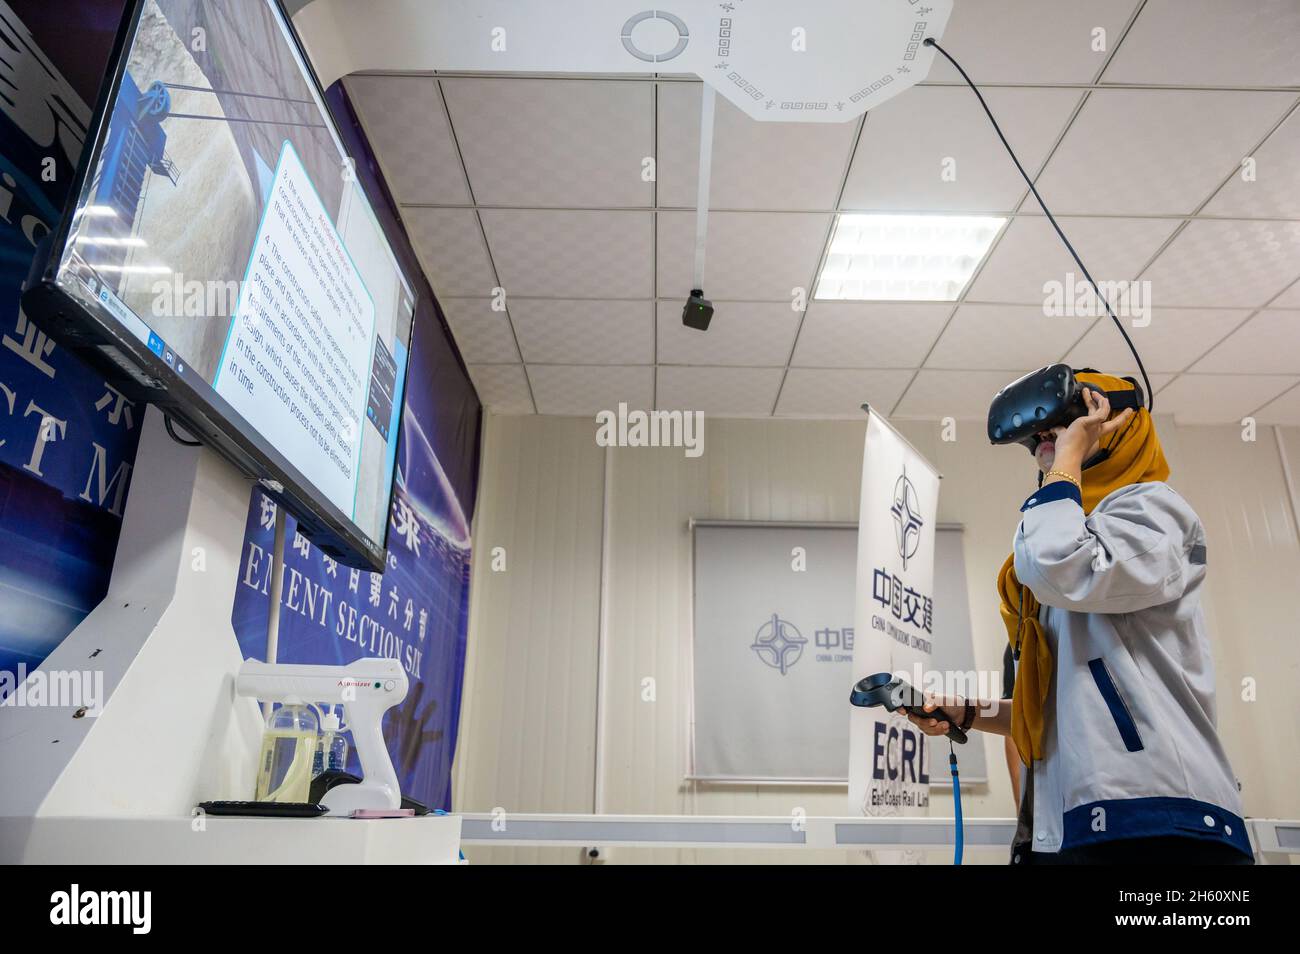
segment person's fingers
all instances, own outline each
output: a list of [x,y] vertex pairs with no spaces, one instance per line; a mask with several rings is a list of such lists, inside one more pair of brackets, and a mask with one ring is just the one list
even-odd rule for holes
[[1135,412],[1133,408],[1127,408],[1112,420],[1105,422],[1102,427],[1102,436],[1108,435],[1126,425],[1131,419]]
[[[908,719],[924,733],[931,736],[944,735],[948,731],[946,722],[941,723],[933,717],[929,717],[920,712],[909,710],[904,707],[899,707],[898,711],[904,713]],[[935,705],[927,704],[928,708],[933,709]]]
[[1088,416],[1092,421],[1099,422],[1104,422],[1109,415],[1110,409],[1109,401],[1104,394],[1089,389],[1086,393],[1086,398],[1090,399],[1089,407],[1090,409]]

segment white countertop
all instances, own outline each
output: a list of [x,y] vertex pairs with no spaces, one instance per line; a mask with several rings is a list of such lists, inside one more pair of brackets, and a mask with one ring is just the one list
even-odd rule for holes
[[0,817],[0,863],[87,864],[457,864],[459,857],[461,818],[457,815],[429,815],[410,818],[390,819],[232,817],[84,816]]

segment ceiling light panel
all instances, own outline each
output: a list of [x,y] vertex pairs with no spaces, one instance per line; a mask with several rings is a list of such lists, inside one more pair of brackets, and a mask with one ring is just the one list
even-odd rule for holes
[[814,298],[826,300],[874,300],[949,301],[957,300],[1007,219],[988,216],[845,214],[839,215],[826,259],[818,280]]

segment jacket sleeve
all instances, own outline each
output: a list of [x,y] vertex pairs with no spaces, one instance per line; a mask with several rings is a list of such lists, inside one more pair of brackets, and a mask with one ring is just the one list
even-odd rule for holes
[[1136,484],[1110,496],[1085,518],[1078,489],[1067,482],[1053,482],[1026,501],[1014,545],[1016,576],[1043,604],[1079,612],[1114,613],[1132,612],[1178,599],[1187,587],[1194,563],[1204,563],[1204,539],[1198,518],[1185,501],[1165,483]]

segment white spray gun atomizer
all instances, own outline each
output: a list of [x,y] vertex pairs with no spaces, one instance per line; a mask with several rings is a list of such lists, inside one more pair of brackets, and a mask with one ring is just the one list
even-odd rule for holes
[[383,738],[382,719],[387,710],[403,701],[409,689],[408,679],[400,661],[388,658],[364,658],[343,666],[274,664],[247,659],[241,666],[235,684],[237,695],[263,701],[290,704],[328,703],[342,704],[361,765],[363,780],[359,783],[342,783],[330,788],[321,799],[331,815],[346,816],[359,809],[393,810],[400,808],[401,794],[396,773]]

